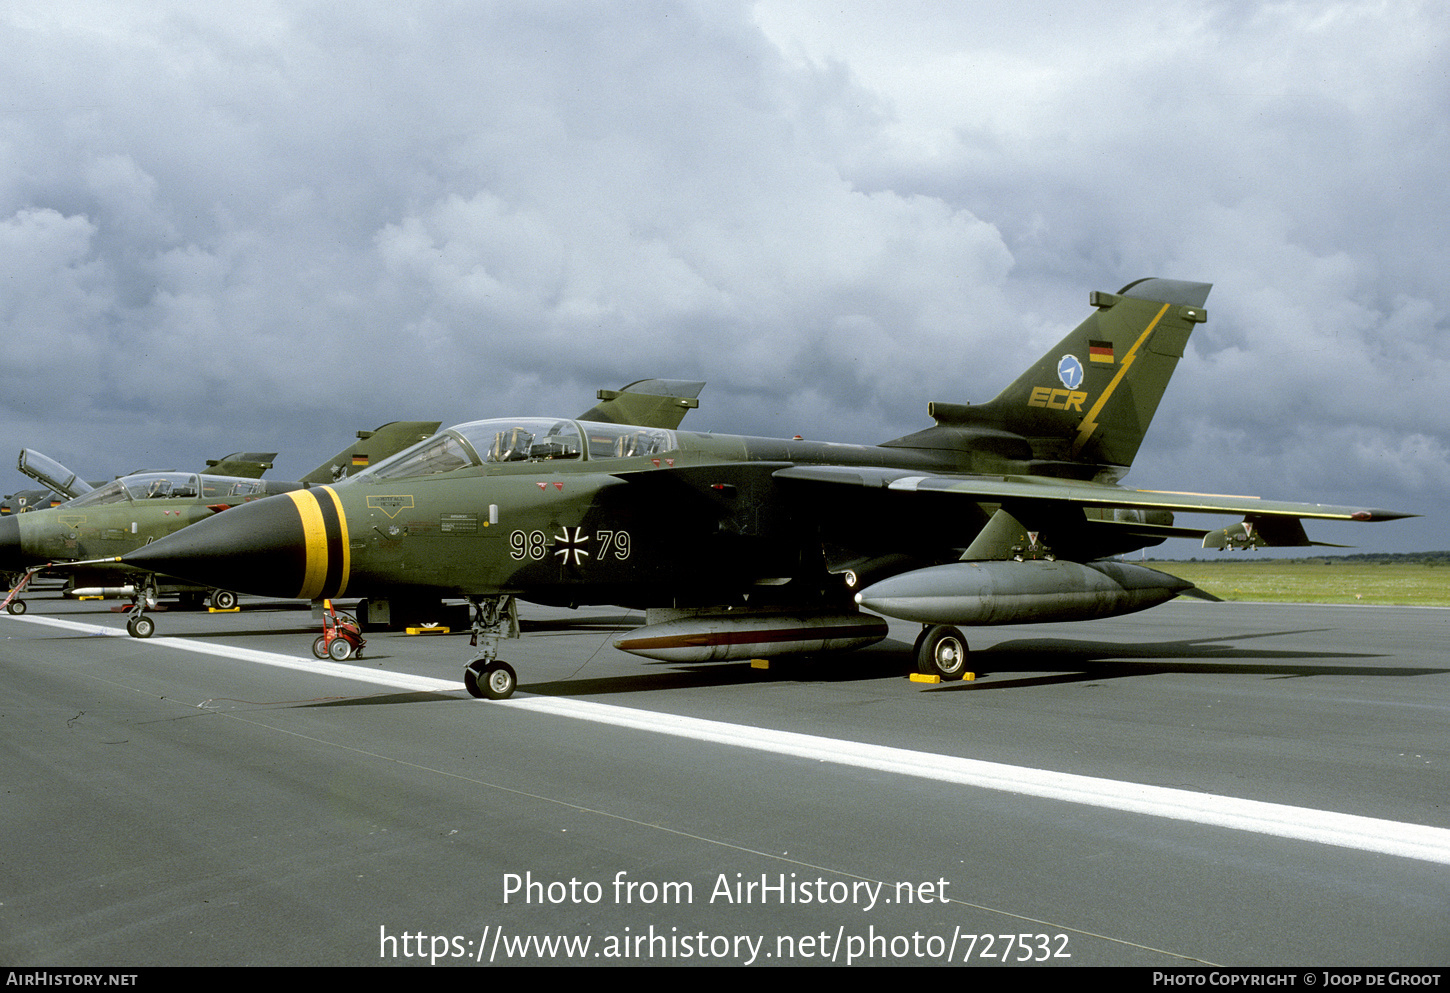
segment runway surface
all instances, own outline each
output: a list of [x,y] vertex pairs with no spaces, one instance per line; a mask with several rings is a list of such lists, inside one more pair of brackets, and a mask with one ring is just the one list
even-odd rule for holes
[[24,617],[0,616],[4,804],[0,806],[0,960],[17,965],[724,964],[846,964],[1418,966],[1450,964],[1450,687],[1449,610],[1174,603],[1121,620],[968,630],[978,681],[927,687],[905,679],[914,625],[895,625],[886,644],[832,660],[690,666],[645,662],[612,649],[611,639],[642,619],[608,607],[566,611],[523,605],[524,637],[503,647],[522,684],[511,702],[473,701],[458,684],[468,636],[370,633],[362,660],[318,663],[308,649],[319,628],[307,608],[246,599],[239,614],[157,612],[157,637],[134,641],[109,605],[36,596]]

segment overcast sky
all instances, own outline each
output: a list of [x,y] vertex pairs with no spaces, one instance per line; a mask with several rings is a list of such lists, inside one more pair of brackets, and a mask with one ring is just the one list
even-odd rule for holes
[[274,477],[294,478],[383,421],[583,412],[600,389],[655,375],[709,381],[685,428],[875,443],[927,425],[926,401],[985,402],[1088,313],[1087,293],[1154,275],[1215,283],[1208,307],[1127,483],[1415,510],[1429,519],[1364,527],[1310,525],[1311,536],[1373,550],[1450,549],[1450,343],[1446,337],[1450,292],[1450,8],[1443,3],[1160,0],[1117,5],[985,0],[614,2],[96,2],[9,0],[0,13],[0,427],[3,491],[29,485],[8,460],[31,446],[93,479],[137,468],[191,468],[234,450],[280,450]]

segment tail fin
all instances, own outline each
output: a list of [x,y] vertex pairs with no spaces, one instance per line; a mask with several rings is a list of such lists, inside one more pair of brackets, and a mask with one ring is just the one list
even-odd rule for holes
[[939,427],[926,433],[956,430],[971,436],[987,430],[1024,440],[1033,460],[1122,467],[1131,465],[1194,325],[1207,319],[1203,307],[1212,284],[1150,278],[1133,282],[1115,294],[1093,291],[1089,300],[1097,310],[991,402],[978,406],[933,403],[930,410]]
[[204,472],[225,477],[261,479],[267,469],[272,469],[278,453],[237,452],[216,460],[207,460]]
[[650,379],[633,382],[616,391],[600,389],[597,395],[601,402],[579,416],[579,420],[662,428],[670,430],[676,429],[688,411],[698,406],[698,395],[706,384],[702,382]]
[[441,422],[397,421],[383,425],[374,431],[357,431],[358,440],[302,478],[302,482],[315,485],[334,482],[430,437],[437,432]]

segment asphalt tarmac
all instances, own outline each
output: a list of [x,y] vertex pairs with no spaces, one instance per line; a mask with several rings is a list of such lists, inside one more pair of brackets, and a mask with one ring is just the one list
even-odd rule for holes
[[519,671],[520,692],[507,703],[476,702],[460,689],[469,636],[370,633],[362,659],[340,664],[313,660],[309,646],[320,629],[306,607],[244,599],[240,613],[156,612],[156,637],[131,640],[110,605],[36,595],[24,617],[0,616],[0,963],[28,966],[263,965],[877,965],[1410,967],[1450,965],[1450,610],[1181,602],[1113,621],[968,630],[978,680],[932,686],[906,679],[913,624],[893,625],[891,640],[838,659],[687,666],[643,661],[612,649],[610,640],[642,619],[611,607],[561,611],[522,605],[524,636],[501,652]]

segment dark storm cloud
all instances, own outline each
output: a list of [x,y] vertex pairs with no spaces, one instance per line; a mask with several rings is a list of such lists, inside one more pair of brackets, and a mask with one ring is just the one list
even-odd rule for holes
[[461,420],[508,411],[578,413],[600,388],[654,375],[709,379],[694,426],[870,442],[920,427],[928,399],[985,401],[1086,312],[1086,294],[1150,274],[1215,281],[1209,309],[1131,480],[1156,485],[1423,507],[1445,490],[1450,420],[1432,400],[1450,367],[1445,342],[1446,16],[1432,5],[1156,3],[1119,14],[1043,5],[907,3],[881,9],[781,0],[761,3],[245,3],[216,9],[189,4],[16,3],[0,15],[11,49],[0,69],[0,424],[14,447],[35,446],[94,476],[144,463],[186,465],[239,448],[279,448],[279,474],[298,474],[340,447],[352,431],[402,416]]

